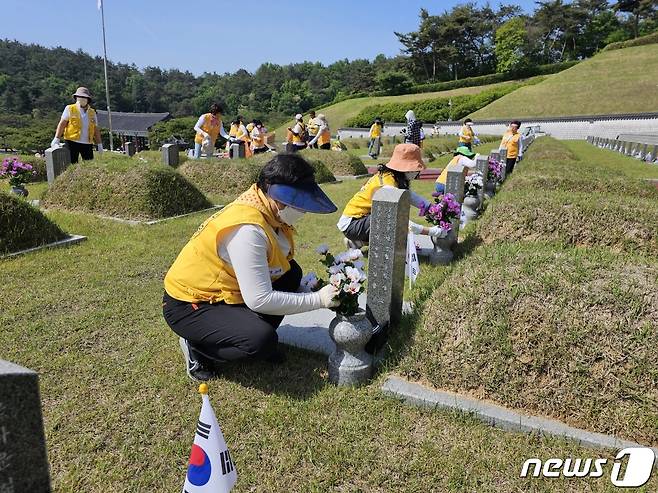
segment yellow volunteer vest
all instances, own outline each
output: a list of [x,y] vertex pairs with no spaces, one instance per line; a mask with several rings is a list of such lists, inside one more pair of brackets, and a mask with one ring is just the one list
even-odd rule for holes
[[376,124],[373,124],[370,129],[370,138],[376,138],[381,136],[381,129],[380,125]]
[[438,178],[437,177],[436,183],[440,183],[444,185],[446,184],[448,171],[453,167],[458,164],[458,162],[461,156],[454,156],[450,162],[448,164],[442,171]]
[[[216,118],[217,122],[216,124],[212,124],[212,115],[208,113],[204,115],[204,121],[202,125],[201,124],[201,129],[210,135],[211,141],[214,144],[220,131],[220,127],[223,123],[219,117]],[[203,135],[197,131],[195,138],[195,143],[202,144],[203,140]]]
[[397,184],[392,173],[391,172],[380,173],[370,178],[359,191],[350,200],[343,211],[343,215],[355,218],[361,218],[371,213],[372,205],[372,198],[375,192],[385,185],[393,186],[397,188]]
[[519,151],[519,142],[521,137],[521,133],[513,133],[508,131],[502,138],[500,147],[507,149],[507,158],[517,158]]
[[209,218],[203,223],[181,251],[165,276],[164,285],[166,292],[175,299],[188,302],[205,302],[216,303],[222,301],[228,304],[240,304],[244,302],[235,273],[231,266],[220,258],[217,251],[219,243],[224,235],[233,227],[245,224],[259,225],[265,232],[268,238],[269,244],[267,261],[269,266],[271,279],[275,281],[291,269],[289,261],[294,256],[294,245],[291,228],[284,228],[283,231],[291,246],[290,253],[286,256],[280,248],[274,227],[275,221],[273,214],[269,211],[269,217],[260,210],[241,199],[246,196],[252,201],[263,203],[257,196],[263,192],[255,192],[257,186],[253,186],[237,200]]
[[238,133],[239,125],[232,123],[230,127],[229,134],[230,137],[236,137]]
[[[64,139],[67,140],[77,141],[81,138],[82,130],[82,118],[79,110],[77,104],[73,104],[66,106],[69,110],[69,120],[64,132]],[[87,110],[88,120],[88,133],[89,143],[92,143],[95,136],[95,132],[96,126],[94,122],[95,116],[96,114],[94,109],[89,106]]]
[[[301,134],[297,135],[291,132],[292,140],[293,143],[301,143],[305,142],[303,139]],[[306,128],[304,124],[300,122],[298,122],[301,128],[302,132],[303,133],[305,129]]]
[[315,119],[311,119],[308,123],[308,127],[307,125],[309,135],[315,137],[317,134],[320,127],[318,123],[317,123]]
[[262,127],[258,136],[255,136],[252,132],[251,137],[251,139],[253,143],[254,148],[261,148],[266,146],[266,142],[267,134],[261,131],[264,129]]
[[329,129],[324,129],[318,138],[318,142],[317,140],[318,145],[324,145],[331,142],[330,141],[331,135]]
[[474,131],[468,125],[464,125],[461,130],[460,133],[459,143],[471,143],[473,139],[474,135]]

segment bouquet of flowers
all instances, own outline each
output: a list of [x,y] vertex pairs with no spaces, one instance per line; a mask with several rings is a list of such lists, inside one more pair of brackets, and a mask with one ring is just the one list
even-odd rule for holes
[[0,179],[9,178],[9,185],[16,187],[22,187],[23,184],[27,183],[32,175],[36,175],[36,171],[34,170],[32,165],[20,162],[17,156],[12,158],[5,158],[0,166]]
[[465,196],[476,197],[478,196],[478,191],[483,188],[483,176],[479,173],[475,173],[468,175],[465,179],[464,194]]
[[317,278],[316,273],[311,273],[304,277],[301,284],[302,289],[308,292],[318,290],[328,283],[333,285],[339,290],[338,299],[341,304],[331,309],[344,316],[354,315],[358,310],[358,297],[365,289],[365,282],[367,277],[364,271],[365,265],[362,252],[358,250],[349,250],[333,256],[326,245],[322,245],[315,250],[323,257],[320,261],[325,267],[329,278],[328,282]]
[[500,162],[490,157],[488,161],[488,175],[487,177],[488,181],[499,181],[502,176],[502,166]]
[[419,216],[424,216],[429,223],[436,225],[447,231],[452,230],[452,221],[460,218],[461,210],[461,205],[456,200],[454,194],[440,194],[435,191],[432,195],[434,198],[434,203],[425,208],[420,208]]

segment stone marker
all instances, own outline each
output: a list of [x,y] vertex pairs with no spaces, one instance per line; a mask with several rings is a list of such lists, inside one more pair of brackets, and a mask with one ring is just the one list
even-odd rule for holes
[[488,169],[488,156],[478,156],[476,160],[476,168],[478,172],[482,175],[483,179],[483,186],[478,192],[479,207],[482,208],[484,201],[484,189],[487,183]]
[[39,391],[38,374],[33,371],[0,359],[0,492],[51,492]]
[[[451,230],[446,238],[432,238],[434,247],[430,255],[430,262],[433,266],[439,264],[444,265],[450,263],[454,257],[453,249],[457,243],[457,239],[460,223],[460,215],[457,219],[453,220]],[[460,165],[454,169],[450,169],[447,174],[445,192],[447,195],[449,193],[454,195],[456,200],[461,204],[464,198],[464,175],[463,173],[464,167]]]
[[[653,150],[653,151],[649,153],[649,156],[647,156],[647,161],[652,162],[658,162],[658,145],[654,145]],[[649,158],[650,156],[650,160]]]
[[244,159],[245,157],[245,144],[239,144],[235,143],[230,145],[230,149],[231,159]]
[[71,159],[69,149],[65,147],[53,147],[46,149],[45,153],[47,180],[50,186],[58,176],[64,172],[71,163]]
[[626,144],[624,148],[624,154],[628,156],[631,155],[632,143],[630,142],[626,142]]
[[165,165],[174,167],[179,165],[179,152],[177,144],[164,144],[162,147],[162,158]]
[[405,190],[389,188],[382,188],[374,194],[371,221],[368,261],[367,305],[372,312],[377,324],[382,325],[387,323],[394,327],[399,323],[401,314],[405,279],[404,275],[409,214],[409,192]]
[[135,143],[130,141],[126,141],[124,145],[124,152],[127,156],[132,157],[135,153],[136,152]]
[[646,143],[642,145],[641,149],[639,149],[639,159],[644,160],[648,150],[648,143],[647,145]]
[[371,153],[374,155],[378,156],[380,153],[381,139],[379,138],[375,138],[374,141]]
[[[506,177],[506,168],[507,150],[505,149],[501,149],[497,152],[499,152],[501,165],[502,165],[501,174],[501,183],[505,181]],[[523,146],[525,149],[525,144]]]

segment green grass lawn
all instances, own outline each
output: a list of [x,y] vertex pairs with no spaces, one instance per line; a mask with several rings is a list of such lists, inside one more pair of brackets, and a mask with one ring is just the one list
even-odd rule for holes
[[[161,313],[162,280],[167,268],[203,219],[199,214],[153,226],[128,226],[82,214],[57,211],[48,215],[67,231],[88,236],[89,240],[71,248],[44,251],[0,262],[0,316],[2,357],[38,371],[54,490],[60,492],[167,492],[180,490],[200,408],[196,386],[186,378],[176,338],[163,321]],[[236,492],[479,491],[612,491],[606,479],[562,481],[518,478],[522,464],[529,457],[610,457],[604,452],[585,449],[561,440],[495,430],[463,415],[411,408],[384,396],[378,390],[383,374],[369,386],[356,390],[335,388],[327,382],[326,358],[288,348],[289,362],[279,367],[257,364],[235,366],[210,385],[210,397],[239,472]],[[341,237],[334,225],[346,200],[360,187],[362,179],[324,187],[340,209],[335,215],[306,217],[299,226],[299,261],[306,270],[321,270],[313,248],[324,241],[334,249],[341,247]],[[408,297],[419,299],[439,285],[454,268],[423,266],[422,279]],[[428,195],[432,182],[416,182],[413,188]],[[44,186],[30,185],[35,196]]]
[[564,71],[554,75],[535,85],[523,87],[499,99],[469,116],[475,118],[497,118],[584,115],[615,113],[650,112],[658,110],[658,44],[642,46],[603,52]]

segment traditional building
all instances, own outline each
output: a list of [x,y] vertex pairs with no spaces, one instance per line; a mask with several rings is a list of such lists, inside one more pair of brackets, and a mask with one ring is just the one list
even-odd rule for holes
[[[151,127],[157,123],[168,120],[172,118],[170,113],[139,113],[117,112],[112,111],[112,120],[113,134],[120,137],[122,148],[126,141],[130,141],[134,142],[137,150],[149,149],[148,132]],[[107,111],[97,110],[98,123],[102,129],[109,129],[108,115]]]

